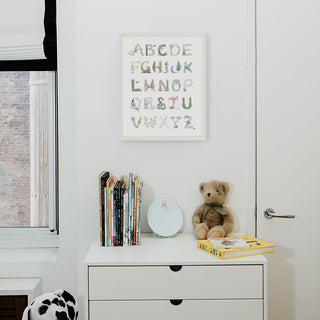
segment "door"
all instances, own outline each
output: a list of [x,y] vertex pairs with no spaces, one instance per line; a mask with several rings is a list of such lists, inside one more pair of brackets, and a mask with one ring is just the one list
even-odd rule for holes
[[[319,247],[320,207],[320,60],[320,2],[315,0],[257,0],[257,152],[257,235],[276,244],[276,253],[268,255],[269,265],[269,320],[307,320],[320,319],[319,299],[320,295],[320,251]],[[271,206],[277,214],[293,214],[296,218],[279,218],[265,219],[263,211]]]

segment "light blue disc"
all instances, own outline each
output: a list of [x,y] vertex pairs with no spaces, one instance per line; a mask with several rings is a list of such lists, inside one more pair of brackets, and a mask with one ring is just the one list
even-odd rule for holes
[[167,200],[159,200],[152,203],[149,208],[147,217],[148,223],[153,232],[160,236],[167,237],[174,235],[179,232],[183,224],[183,214],[180,208],[175,202]]

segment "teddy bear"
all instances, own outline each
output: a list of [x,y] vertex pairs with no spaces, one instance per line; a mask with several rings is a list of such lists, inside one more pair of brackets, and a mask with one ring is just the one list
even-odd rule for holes
[[196,239],[201,240],[208,238],[219,238],[227,236],[234,229],[234,221],[233,216],[229,209],[223,206],[230,188],[228,182],[213,180],[208,182],[204,182],[199,185],[200,192],[203,196],[204,202],[202,205],[198,206],[193,215],[192,220],[194,235]]

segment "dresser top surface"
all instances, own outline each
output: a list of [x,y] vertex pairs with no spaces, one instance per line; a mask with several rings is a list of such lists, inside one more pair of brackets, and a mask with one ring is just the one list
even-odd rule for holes
[[102,247],[96,241],[92,244],[85,259],[85,264],[89,266],[110,265],[120,266],[133,265],[228,265],[251,264],[266,264],[267,260],[263,255],[259,255],[230,259],[220,259],[197,248],[197,242],[191,233],[178,233],[175,237],[169,238],[159,238],[153,234],[142,234],[141,245],[126,247]]

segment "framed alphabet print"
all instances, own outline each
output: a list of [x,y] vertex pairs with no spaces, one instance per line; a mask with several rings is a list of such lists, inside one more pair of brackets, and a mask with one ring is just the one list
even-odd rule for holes
[[205,140],[205,34],[120,34],[121,67],[121,118],[121,137],[125,140]]

